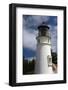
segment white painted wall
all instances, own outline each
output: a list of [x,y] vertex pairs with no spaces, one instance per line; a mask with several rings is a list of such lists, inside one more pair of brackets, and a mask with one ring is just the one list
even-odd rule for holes
[[[48,56],[52,57],[51,56],[51,45],[49,41],[48,43],[48,38],[50,42],[50,40],[49,37],[41,36],[39,37],[37,37],[37,52],[36,50],[37,54],[37,58],[35,68],[35,73],[40,74],[45,74],[49,73],[47,74],[52,73],[52,67],[49,68],[48,65]],[[39,42],[38,43],[38,41],[39,41]]]
[[[55,90],[53,89],[58,90],[68,90],[68,77],[67,80],[67,84],[60,84],[46,85],[31,86],[23,87],[13,87],[15,88],[8,86],[8,78],[9,76],[8,77],[9,65],[8,67],[9,63],[9,47],[8,49],[9,45],[8,42],[9,44],[9,11],[8,13],[9,9],[8,7],[9,3],[19,3],[23,4],[21,3],[31,4],[29,3],[33,4],[52,5],[67,6],[67,9],[68,7],[68,0],[0,0],[0,90],[16,90],[14,89],[19,90],[42,90],[40,89],[45,90],[45,89],[48,90]],[[68,25],[67,27],[67,47],[68,45]],[[68,67],[68,60],[67,63],[66,62],[67,65],[67,69]],[[68,9],[67,10],[67,15],[68,17]],[[67,55],[67,61],[68,59],[68,53]],[[68,75],[68,69],[67,71],[67,77]],[[67,49],[67,54],[68,52],[68,47]],[[68,18],[67,17],[67,22],[68,22]]]
[[48,63],[47,56],[50,55],[51,57],[51,53],[50,50],[51,46],[50,45],[42,44],[38,44],[37,47],[37,61],[36,59],[37,64],[36,67],[37,65],[36,69],[39,69],[35,72],[38,73],[42,73],[40,74],[44,73],[48,73]]

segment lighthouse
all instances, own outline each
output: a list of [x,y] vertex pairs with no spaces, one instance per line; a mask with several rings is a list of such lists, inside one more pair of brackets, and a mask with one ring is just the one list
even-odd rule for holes
[[51,49],[51,40],[50,29],[49,31],[50,28],[46,25],[44,24],[46,23],[42,23],[42,24],[38,26],[38,36],[36,37],[37,43],[37,52],[36,56],[35,69],[35,73],[38,74],[48,74],[53,73],[52,68],[52,62]]

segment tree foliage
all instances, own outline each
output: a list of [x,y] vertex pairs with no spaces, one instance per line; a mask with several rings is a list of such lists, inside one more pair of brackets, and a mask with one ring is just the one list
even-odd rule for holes
[[31,61],[24,58],[23,59],[23,74],[34,74],[35,63],[35,59],[31,60]]
[[50,53],[52,54],[52,63],[57,64],[57,53],[55,52]]

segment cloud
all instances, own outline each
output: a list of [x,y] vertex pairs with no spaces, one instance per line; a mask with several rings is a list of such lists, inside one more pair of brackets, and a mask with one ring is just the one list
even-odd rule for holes
[[51,43],[53,52],[57,52],[57,26],[50,26],[51,38]]
[[37,31],[35,31],[32,33],[27,30],[24,30],[23,34],[24,32],[24,39],[23,44],[24,42],[24,48],[28,48],[32,50],[36,50],[36,46],[37,42],[36,39]]
[[30,29],[28,30],[35,29],[36,30],[38,26],[39,25],[43,22],[49,23],[48,22],[50,17],[48,16],[43,16],[31,15],[24,15],[23,18],[23,23],[24,29]]
[[41,24],[43,22],[48,22],[49,20],[49,16],[32,16],[33,20],[38,24]]

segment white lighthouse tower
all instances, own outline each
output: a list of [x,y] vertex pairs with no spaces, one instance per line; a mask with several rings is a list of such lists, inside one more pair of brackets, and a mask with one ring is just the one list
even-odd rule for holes
[[37,56],[36,60],[37,58],[35,65],[35,73],[38,74],[46,74],[53,73],[52,68],[52,63],[51,50],[51,39],[50,34],[49,27],[47,26],[43,23],[39,26],[38,25],[38,30],[39,30],[37,38],[36,36],[37,42]]

